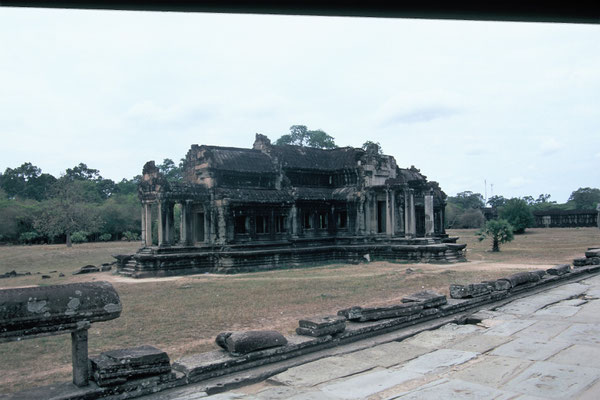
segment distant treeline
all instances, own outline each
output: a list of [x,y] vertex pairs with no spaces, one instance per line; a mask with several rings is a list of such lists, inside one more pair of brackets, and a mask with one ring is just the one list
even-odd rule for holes
[[[141,205],[137,195],[137,187],[142,176],[136,176],[131,179],[123,179],[119,182],[103,178],[98,170],[89,167],[83,163],[68,169],[59,177],[45,173],[38,167],[28,162],[16,168],[7,168],[0,176],[0,242],[11,243],[65,243],[90,241],[129,240],[139,240],[141,221]],[[181,180],[182,165],[176,166],[172,160],[166,159],[158,167],[171,180]]]
[[562,204],[550,200],[550,194],[541,194],[536,198],[529,196],[507,199],[498,195],[490,197],[486,203],[482,194],[469,191],[459,193],[455,196],[448,197],[446,211],[446,222],[448,228],[481,228],[490,217],[498,217],[508,220],[515,228],[517,233],[523,232],[525,228],[533,226],[534,222],[533,212],[551,210],[595,210],[600,200],[600,189],[585,187],[572,192],[567,202]]

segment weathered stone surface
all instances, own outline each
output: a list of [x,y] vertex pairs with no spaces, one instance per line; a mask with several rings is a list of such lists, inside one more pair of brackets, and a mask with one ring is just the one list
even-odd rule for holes
[[513,378],[528,367],[534,363],[532,361],[500,356],[483,355],[474,363],[458,371],[450,373],[450,379],[458,379],[485,385],[492,387],[499,387]]
[[473,334],[483,331],[483,329],[474,325],[459,325],[452,323],[445,325],[439,329],[422,332],[402,342],[404,343],[425,348],[438,349],[444,346],[448,346],[452,343],[458,340],[463,340]]
[[547,273],[551,275],[559,275],[557,276],[563,275],[569,273],[571,268],[569,264],[560,264],[546,270]]
[[345,380],[321,387],[321,391],[336,398],[343,399],[365,399],[379,392],[411,380],[423,378],[421,374],[408,370],[380,370],[362,374]]
[[455,299],[472,298],[482,296],[491,292],[490,288],[487,284],[481,283],[477,283],[473,284],[463,285],[454,284],[450,285],[450,296]]
[[548,399],[566,399],[575,398],[577,394],[581,392],[600,377],[600,369],[578,366],[574,366],[541,361],[535,363],[506,384],[504,389]]
[[328,357],[292,368],[269,379],[269,381],[279,384],[303,386],[314,386],[327,381],[359,373],[373,368],[375,365],[368,360],[360,360],[354,363],[348,363],[343,357]]
[[307,318],[299,320],[299,326],[303,328],[318,329],[327,327],[341,323],[345,323],[345,317],[337,315],[327,315],[329,316]]
[[562,341],[552,340],[548,342],[526,337],[517,337],[517,338],[494,349],[490,354],[500,356],[511,357],[530,360],[545,360],[562,350],[570,346],[570,343]]
[[600,345],[600,324],[596,323],[591,324],[574,324],[561,333],[556,338],[556,340],[561,340],[573,344],[579,344]]
[[516,336],[534,338],[538,340],[545,341],[549,341],[562,332],[567,329],[571,325],[567,322],[561,322],[554,320],[549,321],[537,321],[532,325],[526,328],[515,333]]
[[600,265],[600,257],[592,257],[591,260],[591,265]]
[[488,329],[483,335],[506,336],[510,336],[521,330],[522,330],[534,324],[535,322],[534,320],[515,319],[511,320],[506,320],[490,329]]
[[402,368],[408,370],[423,374],[436,373],[452,366],[462,364],[478,356],[478,353],[451,349],[441,349],[423,355],[405,364]]
[[288,340],[280,333],[276,331],[240,331],[238,332],[228,332],[220,333],[216,338],[216,343],[223,348],[233,354],[244,354],[264,349],[286,345]]
[[338,311],[338,315],[344,316],[347,319],[353,321],[361,321],[359,322],[399,317],[419,314],[423,309],[423,305],[412,303],[406,303],[404,304],[396,305],[385,307],[368,308],[356,307],[351,307],[351,308]]
[[587,367],[600,368],[600,347],[594,346],[576,344],[561,351],[547,360],[555,363]]
[[339,357],[346,364],[352,365],[365,363],[380,367],[390,367],[407,361],[432,351],[432,349],[412,344],[405,341],[400,342],[391,342],[344,355]]
[[74,272],[73,271],[73,275],[84,274],[91,273],[100,272],[100,268],[97,267],[93,265],[87,265],[80,268],[80,269]]
[[122,308],[119,296],[110,283],[106,282],[85,282],[68,284],[0,290],[0,338],[10,338],[15,339],[19,337],[41,334],[56,333],[89,327],[92,322],[109,320],[119,317]]
[[509,341],[511,339],[508,337],[497,336],[489,335],[471,335],[456,342],[447,347],[454,349],[479,353],[485,353]]
[[504,400],[514,398],[514,396],[501,390],[478,384],[459,380],[441,379],[422,386],[403,395],[398,399],[407,400],[440,399],[447,400],[469,400],[492,399]]
[[439,306],[447,303],[446,295],[442,295],[430,290],[415,293],[405,297],[400,300],[404,303],[416,302],[420,304],[425,308],[430,308]]

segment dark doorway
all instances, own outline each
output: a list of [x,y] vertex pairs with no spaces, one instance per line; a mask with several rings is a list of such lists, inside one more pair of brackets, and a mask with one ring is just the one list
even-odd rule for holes
[[194,216],[194,241],[197,242],[204,242],[205,237],[204,226],[204,220],[205,214],[203,213],[195,213]]
[[419,237],[424,237],[425,235],[425,217],[424,208],[422,207],[415,207],[416,231],[416,236]]
[[377,232],[380,233],[386,232],[386,202],[384,201],[378,201],[377,204]]

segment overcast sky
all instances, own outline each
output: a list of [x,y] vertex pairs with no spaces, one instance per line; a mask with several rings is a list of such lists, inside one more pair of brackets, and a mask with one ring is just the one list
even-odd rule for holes
[[450,195],[466,190],[486,192],[511,197],[549,193],[554,201],[565,202],[572,191],[584,186],[600,187],[600,25],[590,25],[351,18],[23,9],[0,8],[0,171],[29,161],[55,176],[81,162],[99,170],[104,177],[119,180],[140,174],[145,161],[170,158],[178,162],[193,143],[251,148],[257,131],[275,140],[296,123],[323,130],[334,137],[338,145],[359,147],[367,140],[380,142],[385,153],[394,156],[400,167],[416,166]]

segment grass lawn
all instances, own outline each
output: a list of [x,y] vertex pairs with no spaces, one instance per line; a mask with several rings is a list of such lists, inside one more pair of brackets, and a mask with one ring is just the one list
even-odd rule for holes
[[[319,267],[261,272],[235,275],[219,275],[207,274],[183,277],[137,280],[115,276],[111,272],[72,276],[72,272],[81,266],[112,261],[111,254],[131,253],[139,247],[138,243],[119,242],[75,245],[70,249],[60,245],[26,246],[0,246],[0,273],[13,270],[30,271],[34,275],[0,280],[0,288],[94,280],[106,280],[113,283],[120,295],[123,305],[123,313],[119,319],[91,325],[88,352],[93,355],[106,350],[145,344],[150,344],[167,351],[173,361],[186,354],[216,349],[213,338],[224,330],[261,329],[274,329],[286,334],[293,333],[299,318],[315,315],[335,313],[338,309],[355,305],[397,304],[403,296],[427,288],[447,293],[450,283],[467,283],[496,278],[525,269],[541,268],[560,263],[570,263],[573,258],[581,257],[587,248],[600,245],[600,230],[592,228],[575,229],[531,229],[524,235],[516,236],[512,243],[502,245],[500,254],[489,252],[492,243],[476,241],[473,230],[455,230],[448,233],[461,237],[458,242],[468,244],[467,263],[445,265],[378,262],[356,265],[331,264]],[[0,393],[71,379],[70,335],[52,337],[0,344]],[[48,273],[52,278],[43,280],[35,272]]]

